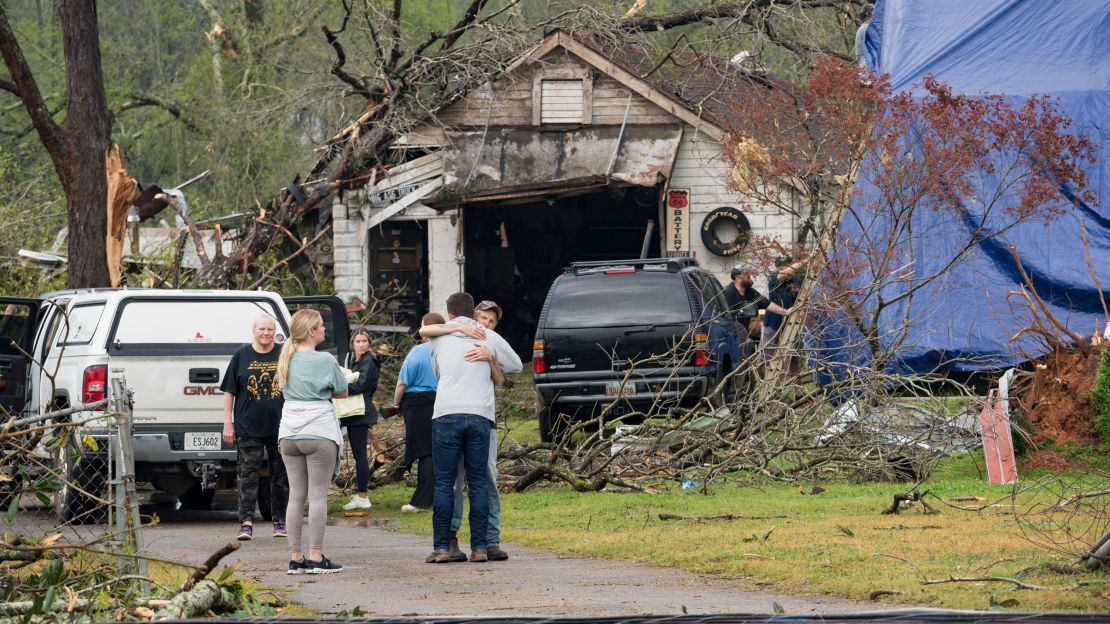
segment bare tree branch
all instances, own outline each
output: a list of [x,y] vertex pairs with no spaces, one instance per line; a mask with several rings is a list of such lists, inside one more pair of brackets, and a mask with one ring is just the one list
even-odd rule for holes
[[121,104],[119,109],[120,113],[144,107],[155,107],[163,110],[182,122],[185,127],[199,133],[199,128],[192,118],[183,111],[181,106],[175,102],[150,93],[136,92],[131,92],[127,94],[128,99]]
[[0,4],[0,53],[3,57],[11,77],[11,81],[5,81],[4,89],[16,94],[22,101],[41,140],[52,156],[61,149],[61,142],[58,135],[58,126],[54,121],[42,97],[29,65],[26,60],[12,30],[4,7]]

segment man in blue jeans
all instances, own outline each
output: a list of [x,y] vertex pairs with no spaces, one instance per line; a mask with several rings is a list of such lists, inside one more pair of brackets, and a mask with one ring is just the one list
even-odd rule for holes
[[[466,561],[465,554],[450,552],[451,520],[454,505],[453,490],[461,456],[469,484],[471,549],[470,562],[487,562],[489,498],[487,461],[489,452],[490,431],[495,419],[494,385],[485,351],[491,354],[503,372],[512,373],[522,370],[522,362],[506,341],[493,331],[487,331],[483,342],[459,332],[433,338],[430,343],[432,362],[439,381],[432,422],[433,434],[432,454],[436,477],[433,511],[434,551],[425,559],[429,564]],[[465,293],[455,293],[446,300],[450,325],[475,325],[473,297]]]

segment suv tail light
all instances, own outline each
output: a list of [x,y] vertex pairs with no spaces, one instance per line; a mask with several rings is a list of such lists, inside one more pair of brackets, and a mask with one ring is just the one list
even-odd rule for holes
[[535,340],[533,346],[533,355],[532,360],[533,372],[537,374],[545,373],[546,369],[544,354],[544,340]]
[[694,336],[694,344],[695,366],[707,366],[710,362],[710,353],[708,347],[708,335],[705,333],[696,333]]
[[94,403],[103,400],[106,396],[106,365],[95,365],[86,368],[83,373],[81,402],[85,404]]

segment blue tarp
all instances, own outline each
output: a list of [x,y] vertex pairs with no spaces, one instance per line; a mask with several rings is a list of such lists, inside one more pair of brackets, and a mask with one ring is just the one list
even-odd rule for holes
[[[1090,336],[1107,325],[1098,292],[1084,256],[1080,232],[1081,222],[1087,231],[1091,259],[1106,296],[1110,299],[1110,133],[1110,0],[878,0],[866,37],[867,63],[879,74],[889,74],[894,90],[921,94],[923,78],[929,73],[964,94],[999,93],[1010,97],[1016,105],[1034,93],[1059,98],[1060,108],[1075,122],[1070,130],[1087,135],[1095,145],[1096,163],[1084,163],[1088,185],[1097,195],[1099,204],[1074,207],[1049,225],[1036,218],[980,245],[979,249],[947,276],[913,297],[909,310],[895,307],[883,315],[883,340],[901,338],[895,330],[910,318],[910,331],[900,348],[898,366],[923,373],[939,366],[962,371],[1010,366],[1044,354],[1044,343],[1028,334],[1012,343],[1010,337],[1027,324],[1028,311],[1007,295],[1023,283],[1007,247],[1014,244],[1039,294],[1050,302],[1054,314],[1079,335]],[[947,258],[947,246],[966,239],[976,209],[972,204],[964,217],[937,212],[914,224],[913,271],[920,276],[931,273]],[[846,217],[840,234],[852,238],[885,225]],[[877,192],[862,174],[857,181],[857,204]]]

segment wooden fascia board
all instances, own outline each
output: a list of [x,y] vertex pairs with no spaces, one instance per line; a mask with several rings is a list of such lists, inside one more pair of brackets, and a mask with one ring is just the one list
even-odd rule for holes
[[702,132],[717,142],[721,140],[722,130],[672,97],[654,87],[588,47],[575,40],[568,34],[562,31],[557,31],[552,38],[555,42],[596,68],[612,77],[635,93],[647,99],[669,113]]

